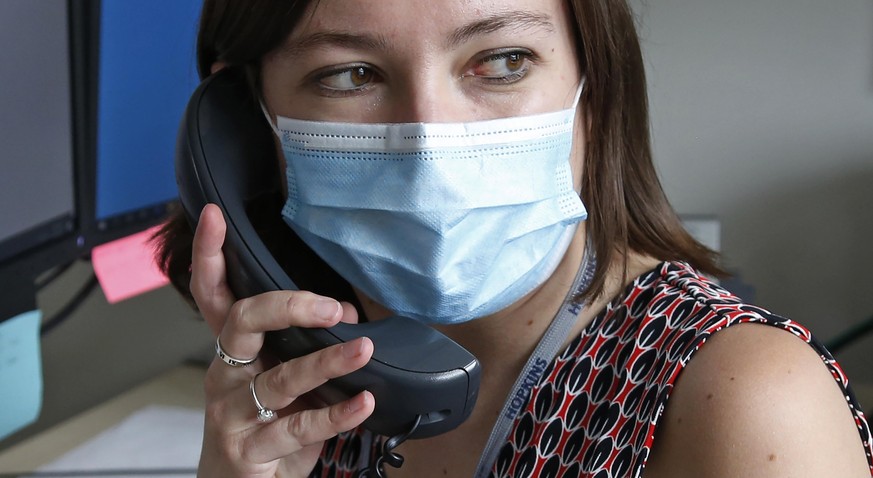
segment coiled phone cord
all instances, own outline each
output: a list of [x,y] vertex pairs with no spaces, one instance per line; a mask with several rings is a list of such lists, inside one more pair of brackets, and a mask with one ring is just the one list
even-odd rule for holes
[[379,478],[385,478],[384,463],[396,468],[400,468],[404,462],[404,458],[393,450],[404,442],[409,436],[415,432],[420,424],[422,416],[417,414],[414,422],[409,431],[394,436],[387,439],[383,445],[381,455],[377,458],[373,467],[368,467],[363,469],[357,474],[356,478],[368,478],[372,477]]

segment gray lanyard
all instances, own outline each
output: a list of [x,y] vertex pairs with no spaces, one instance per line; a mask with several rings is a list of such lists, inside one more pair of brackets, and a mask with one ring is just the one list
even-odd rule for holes
[[540,340],[536,348],[527,361],[511,390],[493,428],[485,448],[480,458],[474,478],[487,478],[518,414],[528,401],[532,389],[540,380],[544,371],[555,357],[585,304],[574,299],[586,290],[592,281],[596,264],[593,253],[589,253],[591,247],[586,247],[585,256],[573,284],[559,311]]

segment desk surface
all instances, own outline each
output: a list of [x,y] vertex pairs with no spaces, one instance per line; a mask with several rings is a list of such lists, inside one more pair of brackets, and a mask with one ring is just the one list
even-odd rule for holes
[[180,366],[169,371],[152,380],[100,405],[78,415],[42,433],[0,452],[0,472],[15,472],[35,469],[53,461],[62,455],[121,421],[134,412],[148,405],[167,405],[202,409],[204,401],[203,382],[205,371],[203,367],[189,366]]

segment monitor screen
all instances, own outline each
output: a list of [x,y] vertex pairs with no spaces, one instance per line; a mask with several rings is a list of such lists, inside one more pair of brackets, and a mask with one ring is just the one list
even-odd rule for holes
[[188,100],[199,82],[196,70],[196,34],[202,0],[151,0],[147,2],[124,0],[101,0],[99,14],[99,40],[97,44],[96,121],[94,219],[98,233],[104,233],[104,240],[112,239],[113,231],[133,232],[161,219],[178,196],[174,172],[174,152],[179,123]]
[[0,160],[2,167],[0,182],[0,263],[74,234],[78,219],[76,208],[76,180],[74,168],[69,26],[66,0],[3,0],[0,4],[0,91]]

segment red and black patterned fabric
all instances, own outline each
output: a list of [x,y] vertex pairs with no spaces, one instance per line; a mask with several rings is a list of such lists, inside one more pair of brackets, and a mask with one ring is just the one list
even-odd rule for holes
[[[493,478],[564,477],[618,478],[642,476],[658,422],[678,375],[711,334],[730,326],[743,323],[759,323],[781,328],[809,344],[815,349],[841,389],[854,418],[873,474],[873,441],[869,426],[849,386],[846,376],[829,352],[801,325],[760,308],[744,304],[740,299],[697,273],[687,263],[667,262],[638,278],[589,325],[549,367],[535,388],[502,449],[491,473]],[[362,429],[336,437],[326,444],[312,477],[353,477],[360,466],[374,461],[382,441]]]

